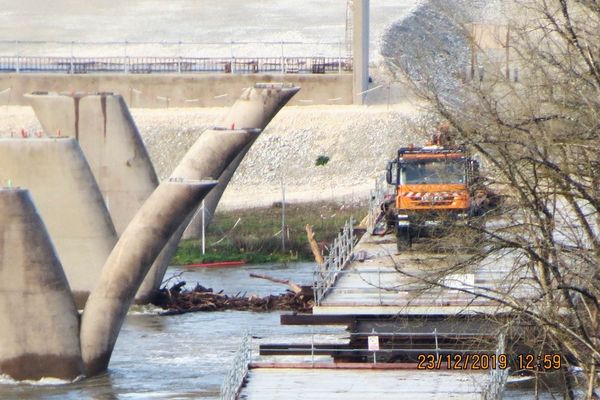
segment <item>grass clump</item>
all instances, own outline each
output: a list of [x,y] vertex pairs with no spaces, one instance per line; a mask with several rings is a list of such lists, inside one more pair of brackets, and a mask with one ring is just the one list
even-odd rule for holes
[[176,265],[182,265],[196,263],[244,260],[250,264],[314,260],[306,236],[305,227],[308,223],[313,226],[318,241],[323,245],[331,243],[338,234],[347,219],[361,220],[366,213],[366,206],[358,205],[342,205],[334,203],[319,203],[285,204],[285,251],[282,250],[281,230],[282,226],[282,212],[281,203],[268,207],[218,212],[206,231],[206,253],[201,255],[201,243],[197,240],[188,240],[182,241],[172,262]]

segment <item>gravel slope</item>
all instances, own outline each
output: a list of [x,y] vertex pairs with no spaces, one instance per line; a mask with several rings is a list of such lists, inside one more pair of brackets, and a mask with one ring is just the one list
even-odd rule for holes
[[[374,81],[372,87],[383,83],[383,89],[369,93],[367,100],[370,106],[317,106],[284,108],[261,135],[244,160],[225,193],[221,205],[222,209],[268,205],[281,200],[283,179],[287,201],[335,200],[355,202],[367,200],[375,178],[382,173],[387,160],[392,157],[397,148],[408,143],[422,143],[426,138],[415,133],[414,124],[424,125],[418,108],[407,98],[405,90],[387,77],[385,64],[371,70]],[[449,26],[447,3],[440,0],[422,1],[419,7],[391,26],[382,37],[381,44],[382,53],[386,60],[408,57],[414,60],[418,59],[417,55],[432,55],[431,63],[452,59],[460,64],[464,63],[465,44]],[[216,124],[228,110],[220,108],[187,108],[183,109],[133,109],[132,114],[146,143],[160,179],[167,177],[184,153],[205,129]],[[0,135],[18,134],[21,126],[33,132],[41,129],[29,107],[4,107],[0,108]],[[455,5],[455,10],[467,8],[471,19],[489,19],[500,14],[496,8],[499,2],[461,0]],[[331,159],[325,166],[316,166],[315,162],[318,156],[326,156]],[[436,45],[446,48],[445,57],[439,58]],[[453,81],[441,73],[438,78],[446,82]]]
[[[423,140],[413,133],[409,125],[415,121],[416,108],[408,102],[400,105],[359,107],[355,106],[320,106],[284,108],[261,135],[245,158],[224,195],[222,206],[229,208],[267,205],[281,199],[281,182],[282,176],[286,189],[286,199],[292,201],[331,200],[359,201],[366,199],[376,177],[384,169],[387,159],[393,156],[395,149],[401,145],[413,142],[419,143]],[[148,148],[160,179],[167,177],[188,148],[205,129],[215,124],[228,110],[220,108],[188,108],[184,109],[133,109],[132,114]],[[1,107],[0,112],[3,121],[0,127],[0,136],[10,136],[11,132],[17,135],[22,127],[32,132],[41,129],[29,107]],[[330,161],[325,166],[315,166],[315,160],[321,155],[329,157]]]

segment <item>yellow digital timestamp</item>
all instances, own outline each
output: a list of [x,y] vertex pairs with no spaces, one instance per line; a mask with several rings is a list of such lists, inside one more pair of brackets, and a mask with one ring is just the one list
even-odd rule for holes
[[443,355],[429,354],[418,354],[417,359],[418,362],[417,369],[426,370],[437,370],[441,369],[456,370],[469,370],[506,369],[509,367],[509,357],[505,354],[467,353],[462,354]]
[[424,370],[437,370],[441,369],[454,370],[475,370],[498,369],[506,369],[511,367],[517,370],[545,371],[558,370],[563,366],[563,360],[560,354],[517,354],[510,357],[504,354],[470,353],[446,355],[439,355],[431,354],[419,354],[417,357],[417,369]]

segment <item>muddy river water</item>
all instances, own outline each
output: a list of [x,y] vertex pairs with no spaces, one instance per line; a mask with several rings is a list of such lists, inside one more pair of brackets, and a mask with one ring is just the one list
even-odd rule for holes
[[[218,398],[221,383],[229,369],[233,357],[246,331],[254,335],[253,346],[257,348],[261,339],[273,342],[307,341],[306,334],[310,335],[310,328],[279,326],[279,313],[223,312],[192,313],[174,316],[159,316],[159,309],[134,307],[129,313],[116,345],[107,373],[101,376],[69,384],[47,380],[39,382],[16,385],[0,378],[0,399],[192,399],[213,399]],[[284,278],[291,278],[298,282],[309,283],[311,279],[312,263],[295,263],[286,265],[247,266],[240,268],[204,269],[187,270],[180,268],[171,268],[167,276],[183,273],[180,279],[186,280],[188,287],[193,287],[198,282],[217,291],[223,289],[229,294],[243,293],[263,295],[285,292],[285,286],[249,277],[249,271]],[[326,335],[339,336],[343,331],[338,327],[318,329]]]
[[[158,309],[150,307],[134,307],[130,311],[119,337],[107,373],[100,376],[73,383],[58,382],[45,379],[39,382],[17,384],[0,376],[0,400],[32,400],[87,399],[102,400],[125,399],[218,399],[220,387],[229,369],[234,356],[246,332],[252,336],[253,356],[257,357],[259,343],[310,343],[312,337],[317,342],[342,340],[348,334],[339,326],[320,326],[315,328],[300,326],[280,326],[279,321],[280,313],[224,312],[202,312],[171,316],[161,316]],[[255,294],[261,296],[283,292],[287,287],[268,281],[249,277],[250,272],[288,279],[307,285],[312,281],[313,263],[294,263],[286,265],[277,264],[231,268],[204,268],[186,269],[172,266],[166,276],[187,281],[187,287],[193,287],[196,283],[232,294]],[[532,391],[512,386],[505,394],[505,399],[531,399]]]

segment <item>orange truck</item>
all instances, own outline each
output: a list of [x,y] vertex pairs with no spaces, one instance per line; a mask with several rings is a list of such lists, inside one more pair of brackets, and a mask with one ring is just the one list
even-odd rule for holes
[[450,223],[454,223],[481,214],[486,202],[486,191],[478,187],[480,181],[478,171],[478,163],[469,156],[465,148],[461,146],[448,146],[440,145],[438,140],[438,144],[416,147],[412,146],[400,148],[395,159],[387,163],[387,183],[395,187],[395,195],[382,205],[389,227],[393,224],[397,239],[398,251],[411,248],[413,238],[434,231],[440,231]]

